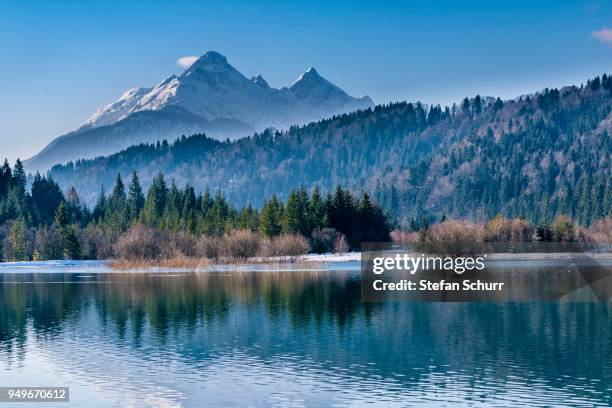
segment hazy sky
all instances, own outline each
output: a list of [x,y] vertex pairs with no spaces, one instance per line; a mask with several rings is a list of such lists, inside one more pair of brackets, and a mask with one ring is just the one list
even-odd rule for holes
[[54,138],[79,126],[100,106],[115,100],[129,87],[152,85],[169,75],[183,71],[176,62],[180,57],[200,55],[209,50],[216,50],[227,56],[230,63],[247,76],[261,74],[274,87],[289,85],[308,67],[315,66],[320,74],[355,96],[370,95],[376,103],[400,100],[446,103],[477,94],[510,97],[540,89],[584,82],[586,78],[612,70],[612,5],[603,1],[401,1],[316,1],[298,2],[278,1],[167,1],[20,1],[3,0],[0,6],[0,156],[13,160],[18,157],[26,158],[37,152]]

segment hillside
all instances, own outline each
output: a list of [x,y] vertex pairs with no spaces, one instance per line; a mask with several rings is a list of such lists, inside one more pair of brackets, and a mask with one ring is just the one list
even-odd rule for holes
[[317,184],[325,191],[339,184],[355,190],[365,190],[402,222],[423,216],[447,216],[483,219],[502,213],[512,217],[523,216],[537,222],[551,220],[556,214],[565,213],[587,226],[593,220],[612,213],[612,143],[609,136],[612,126],[612,79],[605,75],[588,81],[585,86],[546,90],[530,96],[508,101],[477,97],[464,100],[459,106],[426,108],[420,103],[395,103],[339,116],[282,132],[266,131],[239,140],[221,142],[202,135],[183,138],[172,143],[142,144],[112,155],[53,167],[50,175],[64,187],[74,185],[89,203],[93,201],[101,184],[110,189],[118,172],[127,177],[135,169],[146,187],[156,173],[162,171],[180,185],[188,182],[198,190],[221,190],[231,202],[241,205],[248,202],[260,207],[264,198],[276,193],[283,199],[292,188]]

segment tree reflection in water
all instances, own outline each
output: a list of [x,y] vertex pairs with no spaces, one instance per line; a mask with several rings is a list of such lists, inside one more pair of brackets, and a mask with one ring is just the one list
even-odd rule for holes
[[[359,275],[352,272],[293,272],[171,273],[123,273],[82,275],[74,274],[0,274],[0,352],[5,358],[20,361],[27,352],[28,335],[49,342],[62,341],[62,333],[75,327],[100,336],[111,347],[126,347],[135,353],[172,349],[195,369],[212,354],[239,350],[265,361],[273,361],[284,354],[315,363],[323,369],[348,371],[351,376],[393,378],[408,388],[433,371],[466,373],[474,383],[494,378],[504,383],[514,376],[545,380],[554,387],[575,389],[576,395],[581,395],[580,379],[598,380],[586,396],[592,398],[596,391],[601,402],[612,404],[609,390],[612,384],[612,303],[414,303],[406,302],[362,303]],[[352,373],[350,367],[363,367]]]

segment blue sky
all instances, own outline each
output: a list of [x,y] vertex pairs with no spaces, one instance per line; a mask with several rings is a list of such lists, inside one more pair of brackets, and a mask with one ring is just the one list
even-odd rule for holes
[[448,103],[476,93],[508,98],[543,88],[582,82],[594,75],[612,71],[612,29],[612,5],[603,1],[380,1],[224,1],[220,2],[190,1],[157,2],[151,1],[22,1],[4,0],[0,6],[0,156],[13,160],[18,157],[26,158],[37,152],[55,137],[76,128],[100,106],[116,99],[129,87],[153,85],[170,74],[182,72],[176,60],[215,49],[227,56],[230,63],[247,76],[261,74],[273,87],[290,85],[307,67],[315,66],[322,75],[355,96],[369,95],[378,103],[401,100]]

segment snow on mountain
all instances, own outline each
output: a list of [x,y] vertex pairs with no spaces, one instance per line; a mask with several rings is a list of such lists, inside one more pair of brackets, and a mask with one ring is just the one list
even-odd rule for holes
[[84,124],[81,128],[89,128],[107,125],[114,123],[126,117],[132,110],[143,96],[150,92],[151,88],[134,88],[127,91],[116,101],[110,104],[104,106],[94,113]]
[[363,104],[363,106],[373,106],[372,100],[367,95],[360,99],[356,99],[351,97],[341,89],[319,75],[315,68],[311,67],[295,81],[289,89],[292,92],[300,99],[318,110],[320,115],[324,115],[324,112],[336,110],[340,106],[359,104]]
[[[306,71],[288,88],[271,88],[261,75],[249,79],[230,64],[225,56],[210,50],[179,75],[172,75],[151,88],[136,88],[126,91],[118,100],[99,109],[77,130],[55,140],[42,151],[25,163],[29,170],[41,170],[59,162],[111,153],[135,143],[156,141],[160,138],[174,139],[186,131],[204,132],[221,139],[246,136],[253,131],[260,131],[269,127],[284,129],[335,115],[374,106],[370,97],[355,98],[325,79],[313,67]],[[163,131],[155,131],[155,112],[163,112]],[[152,112],[136,121],[130,121],[130,117],[140,112]],[[62,146],[61,152],[57,151],[58,144]],[[125,129],[130,129],[129,135],[125,135]],[[70,144],[81,148],[71,149]],[[187,119],[188,125],[180,122]],[[85,139],[87,148],[83,149]]]
[[276,89],[270,87],[263,77],[259,76],[250,80],[228,63],[226,57],[214,51],[210,51],[196,61],[179,76],[171,76],[152,88],[142,88],[126,92],[117,102],[98,111],[84,125],[95,127],[114,123],[131,113],[147,110],[155,111],[167,106],[179,106],[206,119],[229,118],[240,120],[258,130],[262,130],[268,127],[283,129],[295,124],[300,124],[324,118],[335,114],[372,106],[372,101],[367,97],[360,99],[352,98],[342,90],[320,76],[314,68],[309,68],[290,88]]

